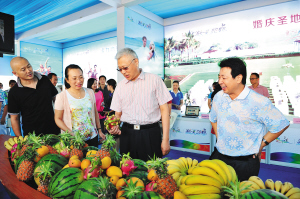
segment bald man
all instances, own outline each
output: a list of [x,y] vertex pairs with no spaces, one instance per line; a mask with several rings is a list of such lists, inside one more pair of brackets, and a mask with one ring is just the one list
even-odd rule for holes
[[16,57],[11,60],[10,64],[14,75],[18,77],[17,80],[17,86],[14,86],[10,91],[8,97],[8,112],[11,117],[11,122],[13,130],[16,136],[21,136],[19,114],[22,114],[23,134],[24,136],[30,133],[34,132],[38,135],[43,134],[59,134],[59,129],[56,125],[54,121],[54,112],[52,106],[52,100],[53,102],[57,93],[58,93],[56,89],[50,81],[47,76],[42,75],[36,72],[34,72],[32,67],[28,60],[22,57]]

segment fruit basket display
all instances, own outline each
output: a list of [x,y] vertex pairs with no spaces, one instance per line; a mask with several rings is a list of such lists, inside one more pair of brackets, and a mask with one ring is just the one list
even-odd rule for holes
[[74,137],[67,133],[59,135],[47,135],[37,136],[33,133],[25,137],[13,137],[1,135],[1,155],[0,163],[2,167],[0,174],[0,179],[9,192],[19,198],[73,198],[77,199],[84,198],[128,199],[149,198],[183,199],[220,198],[244,199],[251,198],[300,198],[300,189],[287,182],[274,181],[269,179],[264,182],[257,176],[252,176],[246,181],[240,182],[233,168],[220,160],[206,160],[200,161],[186,157],[181,157],[177,159],[158,158],[153,156],[148,162],[138,159],[132,159],[129,154],[119,154],[113,147],[116,143],[112,135],[107,135],[100,149],[91,146],[87,146],[82,135],[76,132]]

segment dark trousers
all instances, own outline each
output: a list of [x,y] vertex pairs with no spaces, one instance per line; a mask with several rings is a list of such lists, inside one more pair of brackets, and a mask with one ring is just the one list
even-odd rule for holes
[[255,155],[255,158],[253,158],[253,155],[247,156],[243,156],[233,157],[221,154],[217,149],[216,147],[214,151],[212,154],[209,159],[218,159],[223,161],[234,168],[238,177],[239,182],[250,179],[249,178],[249,177],[254,176],[258,176],[260,167],[260,162],[258,156]]
[[103,134],[106,134],[107,133],[105,127],[104,126],[104,122],[106,118],[102,118],[104,119],[100,119],[101,130]]
[[136,130],[123,126],[121,130],[120,141],[120,151],[121,155],[126,154],[130,151],[130,156],[134,159],[140,159],[146,161],[151,159],[149,158],[157,157],[162,157],[161,144],[162,139],[161,136],[161,131],[159,125],[155,126],[155,127],[147,129]]
[[91,139],[85,142],[90,146],[93,146],[98,147],[98,134],[97,136],[92,139]]

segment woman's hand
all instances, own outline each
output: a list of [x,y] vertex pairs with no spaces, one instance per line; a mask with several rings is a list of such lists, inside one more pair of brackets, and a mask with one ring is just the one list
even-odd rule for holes
[[100,140],[102,141],[106,139],[106,136],[102,133],[101,129],[99,132]]

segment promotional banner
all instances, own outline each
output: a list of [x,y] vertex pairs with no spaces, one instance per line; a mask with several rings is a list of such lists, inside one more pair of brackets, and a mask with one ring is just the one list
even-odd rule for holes
[[82,69],[84,73],[85,82],[84,83],[84,87],[88,86],[87,85],[87,80],[90,78],[94,78],[98,80],[100,75],[105,75],[107,80],[109,79],[113,79],[117,80],[117,62],[115,58],[117,51],[117,39],[118,38],[115,37],[83,44],[76,46],[63,49],[63,71],[70,64],[74,64],[79,65]]
[[178,117],[173,126],[170,130],[170,146],[172,147],[176,147],[177,150],[189,151],[192,152],[210,155],[211,149],[210,150],[211,136],[211,125],[209,121],[210,120],[201,120],[197,118],[194,119]]
[[151,73],[156,74],[162,78],[164,77],[164,45],[163,41],[164,33],[164,27],[153,21],[135,12],[128,8],[125,8],[125,46],[133,49],[137,53],[139,60],[139,65],[143,70],[143,71]]
[[271,141],[270,148],[270,163],[273,164],[287,166],[293,167],[300,168],[300,133],[299,135],[300,124],[291,124],[289,128],[282,134],[272,142]]
[[[281,109],[284,114],[294,115],[294,108],[300,106],[300,92],[295,90],[289,92],[285,89],[300,84],[300,13],[299,11],[300,5],[298,1],[289,2],[268,6],[222,15],[165,27],[165,78],[180,81],[181,92],[189,94],[185,96],[185,102],[200,106],[202,112],[209,110],[207,106],[207,96],[211,91],[211,84],[218,79],[219,68],[218,63],[222,59],[228,57],[240,57],[247,63],[247,86],[251,85],[249,78],[252,72],[258,73],[260,76],[259,80],[261,85],[270,88],[271,78],[274,77],[278,79],[278,84],[282,84],[284,88],[278,88],[282,96],[287,95],[288,100],[282,99],[281,96],[274,96],[274,103],[279,106],[285,106]],[[272,94],[273,90],[269,89],[269,93]]]
[[62,84],[62,53],[62,49],[53,47],[35,44],[20,41],[20,54],[21,56],[26,58],[32,66],[34,71],[36,71],[42,74],[43,75],[47,75],[50,73],[54,73],[57,75],[58,79],[58,84]]

